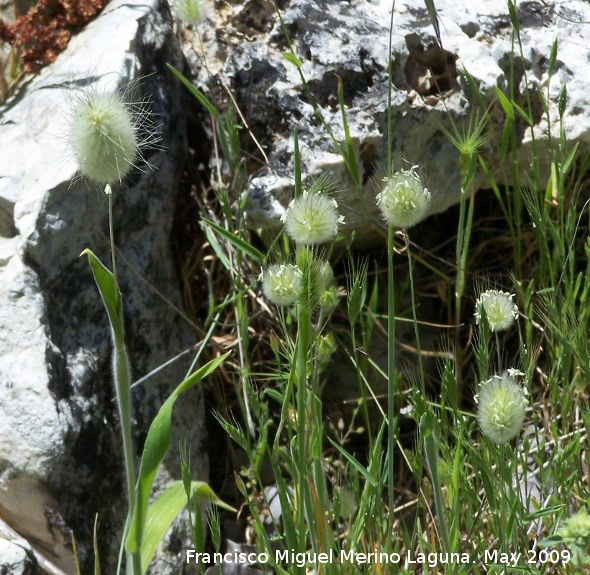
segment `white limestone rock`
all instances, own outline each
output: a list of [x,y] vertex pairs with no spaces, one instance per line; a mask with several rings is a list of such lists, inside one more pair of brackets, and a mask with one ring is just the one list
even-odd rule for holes
[[38,572],[34,561],[25,548],[6,539],[0,537],[0,573],[6,573],[12,575],[32,575]]
[[[270,2],[238,4],[221,10],[208,9],[208,20],[199,27],[199,38],[189,35],[184,48],[199,86],[216,102],[226,99],[224,84],[230,87],[252,131],[266,150],[270,163],[262,178],[253,172],[248,211],[257,213],[251,225],[261,226],[261,213],[269,212],[264,227],[275,228],[281,209],[265,209],[279,201],[284,208],[293,193],[293,129],[298,129],[304,175],[310,179],[330,172],[340,189],[338,193],[348,224],[342,231],[355,232],[359,243],[372,243],[382,222],[374,201],[387,160],[387,76],[391,1],[387,0],[336,2],[329,0],[302,0],[284,4],[282,16],[305,78],[334,139],[314,114],[297,68],[282,55],[289,48]],[[564,119],[565,138],[568,144],[590,141],[589,108],[585,85],[590,73],[590,62],[586,56],[590,5],[582,0],[567,2],[530,0],[516,3],[523,46],[521,58],[514,44],[506,0],[462,0],[436,3],[443,49],[439,47],[424,0],[402,0],[395,3],[392,43],[392,143],[394,151],[412,165],[418,164],[433,196],[430,214],[440,213],[459,201],[461,193],[458,154],[441,129],[450,127],[451,118],[461,129],[478,110],[481,117],[492,100],[490,129],[495,136],[482,148],[495,180],[502,185],[507,175],[498,153],[504,114],[496,99],[494,87],[507,91],[510,73],[510,55],[515,48],[516,102],[527,110],[525,87],[530,88],[534,124],[531,128],[516,114],[523,173],[527,171],[534,141],[545,174],[552,154],[547,130],[550,122],[554,138],[558,133],[558,99],[563,86],[567,84],[568,98]],[[354,188],[336,146],[345,144],[343,123],[337,95],[338,77],[342,78],[346,113],[361,182],[361,198]],[[468,70],[483,96],[484,105],[479,108],[463,72]],[[555,38],[559,46],[553,77],[548,76],[549,56]],[[549,104],[549,119],[543,114],[538,94],[541,90]],[[478,175],[476,189],[487,186],[487,179]]]
[[[173,307],[182,305],[170,247],[175,188],[184,153],[185,123],[182,88],[165,69],[166,62],[182,68],[181,55],[172,29],[168,5],[160,0],[113,0],[98,18],[73,37],[66,51],[0,108],[0,424],[0,517],[66,574],[74,573],[69,532],[74,530],[84,571],[92,564],[92,530],[97,512],[104,572],[114,572],[126,505],[121,448],[112,383],[110,333],[106,315],[86,258],[78,257],[84,248],[90,248],[109,264],[107,206],[103,191],[75,177],[77,168],[66,141],[68,111],[79,90],[118,89],[136,83],[131,99],[151,98],[163,146],[143,154],[154,169],[131,174],[126,186],[113,190],[119,277],[123,294],[128,346],[134,376],[143,376],[194,343],[190,329]],[[192,447],[192,466],[198,479],[208,479],[208,461],[202,445],[205,434],[201,391],[191,389],[175,409],[174,448],[182,435]],[[188,364],[179,361],[133,390],[138,447],[159,407],[184,376]],[[172,570],[166,571],[154,564],[153,573],[178,572],[181,557],[164,547],[160,553]],[[179,476],[179,459],[172,457],[163,470],[162,481]]]

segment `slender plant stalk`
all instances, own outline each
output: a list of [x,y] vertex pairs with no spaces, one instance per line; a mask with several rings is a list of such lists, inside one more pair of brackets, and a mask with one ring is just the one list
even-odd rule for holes
[[390,527],[393,528],[395,499],[394,490],[394,465],[396,440],[395,427],[395,394],[396,390],[395,369],[395,296],[394,292],[395,288],[393,262],[394,253],[393,240],[393,226],[389,225],[388,228],[388,500],[390,519]]
[[[119,410],[121,430],[122,432],[128,496],[128,518],[133,517],[135,509],[135,473],[132,437],[131,430],[131,407],[129,363],[124,343],[124,335],[113,329],[114,357],[113,361],[115,385]],[[128,558],[127,567],[127,572],[136,575],[141,575],[140,553],[134,553]],[[128,567],[131,561],[132,570]]]
[[457,389],[461,395],[463,384],[462,380],[463,360],[463,352],[460,329],[461,327],[461,314],[462,300],[464,292],[466,271],[474,212],[474,199],[475,191],[472,189],[469,196],[469,206],[467,211],[467,194],[466,187],[462,187],[457,241],[456,248],[456,260],[457,270],[455,296],[455,346]]
[[[388,225],[387,253],[388,259],[388,397],[388,500],[390,523],[390,530],[393,530],[394,520],[395,497],[394,490],[394,467],[396,438],[395,429],[395,313],[395,288],[393,262],[394,252],[394,246],[393,242],[394,232],[392,225]],[[392,1],[389,33],[388,84],[387,115],[387,177],[391,178],[393,170],[392,131],[392,43],[395,0]]]
[[427,412],[421,417],[420,424],[420,433],[423,438],[425,456],[430,472],[433,490],[433,494],[441,539],[444,551],[449,554],[452,550],[448,529],[446,522],[444,505],[440,480],[438,473],[438,460],[439,458],[437,441],[435,433],[435,415],[431,412]]
[[420,338],[416,311],[417,309],[417,304],[415,295],[415,291],[413,271],[413,267],[408,230],[404,230],[405,243],[408,260],[408,264],[410,283],[410,287],[412,307],[412,315],[416,341],[416,348],[418,357],[419,373],[421,397],[419,399],[416,403],[418,407],[418,415],[421,416],[426,407],[426,398],[425,379],[423,361],[421,350]]
[[297,421],[298,471],[298,480],[297,523],[300,529],[299,534],[299,548],[304,551],[306,543],[306,532],[302,528],[305,523],[305,502],[307,490],[308,448],[307,443],[308,429],[306,409],[307,399],[307,370],[308,348],[310,339],[311,321],[309,310],[304,303],[298,309],[297,368]]
[[113,210],[113,203],[112,199],[113,195],[112,193],[111,186],[107,184],[105,188],[105,194],[107,194],[108,200],[109,226],[109,231],[111,251],[112,270],[114,282],[118,288],[116,266],[116,258],[115,256],[116,252],[114,239]]
[[[123,330],[116,326],[112,326],[112,334],[114,350],[113,363],[114,380],[122,434],[128,498],[128,519],[125,530],[126,532],[135,510],[135,481],[136,483],[134,460],[134,453],[131,428],[131,396],[130,392],[131,380],[129,363],[124,341],[124,335]],[[108,199],[110,244],[113,278],[116,289],[115,293],[118,300],[118,306],[122,306],[120,292],[117,281],[116,268],[116,254],[114,236],[112,191],[108,184],[105,189]],[[141,560],[139,552],[128,554],[126,572],[135,575],[141,575]]]

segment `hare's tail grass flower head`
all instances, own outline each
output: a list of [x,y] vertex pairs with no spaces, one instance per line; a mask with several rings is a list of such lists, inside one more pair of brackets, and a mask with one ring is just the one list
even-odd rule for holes
[[494,332],[503,331],[511,327],[518,316],[518,309],[516,304],[512,300],[515,295],[494,289],[485,291],[481,294],[476,303],[475,312],[476,323],[479,325],[482,320],[484,313],[490,328]]
[[180,21],[186,24],[197,24],[203,19],[205,12],[204,0],[172,0],[172,8],[173,12]]
[[571,548],[577,547],[584,553],[590,543],[590,517],[586,507],[582,507],[579,511],[564,521],[557,530],[556,534],[564,544]]
[[509,441],[519,434],[523,425],[525,414],[525,409],[528,403],[525,390],[517,381],[518,377],[525,374],[517,370],[511,369],[500,375],[495,375],[480,384],[478,392],[474,399],[478,407],[478,419],[482,433],[491,441],[495,443],[504,443]]
[[322,305],[322,299],[326,291],[331,289],[334,279],[333,270],[328,262],[319,257],[314,249],[305,246],[301,246],[297,249],[296,256],[296,263],[302,274],[302,282],[301,293],[299,299],[299,303],[310,310],[316,309],[318,305]]
[[262,273],[262,279],[263,293],[270,302],[276,305],[283,306],[293,305],[298,299],[302,289],[302,272],[297,266],[290,264],[273,264]]
[[141,114],[134,114],[132,106],[124,102],[120,93],[116,91],[91,90],[80,95],[74,103],[69,123],[69,141],[83,176],[99,184],[109,184],[120,183],[133,167],[141,145],[140,128],[139,122]]
[[401,228],[408,228],[418,223],[426,217],[431,201],[431,194],[423,184],[416,171],[419,166],[414,166],[407,170],[403,170],[383,179],[383,188],[377,196],[377,204],[381,211],[384,218],[389,225]]
[[333,240],[337,236],[339,226],[345,222],[343,216],[339,216],[337,202],[326,194],[320,193],[303,192],[303,194],[291,201],[285,213],[281,218],[284,224],[288,235],[296,244],[307,245],[322,244]]

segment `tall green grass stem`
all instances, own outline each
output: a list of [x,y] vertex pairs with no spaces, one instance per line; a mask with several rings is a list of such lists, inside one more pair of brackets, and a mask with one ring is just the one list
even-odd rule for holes
[[105,192],[108,198],[109,229],[109,233],[111,250],[111,254],[112,270],[114,282],[117,287],[118,285],[117,279],[116,264],[116,256],[115,258],[116,251],[114,238],[113,209],[113,203],[112,199],[113,195],[110,185],[105,186]]
[[394,490],[394,465],[396,440],[395,427],[395,398],[396,388],[395,365],[395,286],[393,261],[394,255],[394,241],[393,243],[394,231],[393,226],[389,225],[388,230],[388,320],[388,453],[388,499],[390,522],[390,527],[393,528],[395,499]]
[[416,350],[418,357],[419,372],[420,388],[421,394],[419,398],[416,402],[419,417],[423,414],[426,408],[426,397],[425,380],[423,360],[422,356],[417,316],[417,305],[415,293],[413,267],[408,230],[404,230],[405,245],[408,259],[408,268],[410,283],[410,288],[412,308],[412,314],[416,343]]
[[[136,478],[134,462],[134,453],[131,428],[131,395],[130,390],[131,380],[129,363],[124,340],[124,333],[121,325],[116,325],[111,322],[111,329],[114,349],[113,362],[114,380],[122,434],[128,499],[128,520],[126,524],[126,532],[135,511],[135,486]],[[116,253],[114,237],[113,210],[113,195],[109,185],[106,191],[108,199],[109,221],[109,230],[113,278],[118,308],[122,306],[121,296],[117,281],[116,268]],[[139,551],[127,555],[127,563],[126,572],[132,575],[141,575],[141,560]]]
[[456,367],[457,387],[461,395],[462,387],[463,351],[461,340],[461,320],[462,302],[465,286],[466,271],[474,212],[474,199],[475,193],[473,188],[469,195],[469,206],[467,211],[467,187],[464,185],[461,191],[461,196],[459,220],[456,249],[456,263],[457,267],[455,293],[455,347]]
[[428,411],[423,414],[420,420],[419,428],[424,444],[424,452],[430,473],[431,478],[436,511],[439,527],[440,537],[442,542],[443,548],[446,553],[451,553],[452,549],[445,517],[445,511],[440,480],[438,473],[439,455],[438,450],[437,439],[435,434],[436,422],[434,413]]
[[297,523],[300,529],[298,535],[299,550],[304,550],[306,543],[306,531],[302,528],[305,523],[305,500],[307,492],[307,471],[309,464],[307,454],[307,443],[308,429],[306,409],[307,405],[307,364],[311,325],[310,311],[306,304],[299,306],[297,311],[298,323],[297,352],[297,433],[298,480]]

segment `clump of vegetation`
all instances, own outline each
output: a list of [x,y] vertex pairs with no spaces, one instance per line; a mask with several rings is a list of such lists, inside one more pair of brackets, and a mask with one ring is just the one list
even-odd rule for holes
[[[335,575],[378,572],[474,574],[514,569],[529,573],[567,572],[579,565],[586,532],[572,542],[574,520],[557,527],[584,500],[589,420],[585,384],[588,380],[590,264],[587,174],[590,157],[565,141],[566,88],[560,98],[560,121],[549,125],[554,146],[550,174],[543,173],[536,145],[527,170],[512,169],[522,164],[518,142],[523,126],[532,126],[536,97],[548,115],[548,92],[559,49],[555,42],[548,58],[547,84],[535,91],[525,74],[518,91],[514,79],[464,125],[452,125],[444,131],[459,153],[457,169],[461,176],[461,201],[457,208],[439,218],[443,232],[421,224],[435,190],[425,186],[420,168],[407,158],[409,168],[397,170],[390,156],[376,201],[387,227],[383,253],[358,255],[347,245],[326,182],[302,182],[297,137],[294,133],[295,197],[283,219],[285,226],[276,236],[246,229],[240,210],[232,202],[248,184],[240,159],[240,134],[232,107],[221,111],[177,72],[178,76],[211,116],[220,152],[204,209],[205,245],[219,256],[218,277],[228,274],[208,303],[207,322],[226,313],[225,333],[237,350],[233,408],[218,405],[217,419],[247,461],[236,476],[237,489],[249,512],[250,541],[262,555],[257,567],[281,573],[323,572]],[[359,392],[352,409],[335,419],[325,391],[339,383],[329,375],[335,356],[357,377]],[[337,142],[329,126],[324,126],[349,172],[351,187],[362,189],[342,104],[344,142]],[[496,183],[482,149],[496,141],[505,184]],[[387,338],[387,366],[378,363],[373,347],[377,333]],[[442,350],[422,349],[425,329],[437,329]],[[515,4],[508,1],[508,12],[516,37],[514,59],[518,58],[520,31]],[[483,175],[494,194],[475,199],[475,181]],[[422,304],[435,300],[441,310],[435,319],[423,315]],[[301,61],[288,40],[287,61],[298,68],[304,86]],[[402,322],[413,330],[412,344],[399,342]],[[483,100],[467,71],[464,85],[472,86],[474,103]],[[319,279],[324,264],[335,270],[328,283]],[[527,86],[524,102],[512,99],[522,86]],[[439,376],[433,375],[431,357],[439,358]],[[503,117],[499,134],[490,117]],[[546,545],[564,545],[551,551],[540,548],[544,537]],[[317,119],[323,123],[321,112],[310,95]],[[403,369],[402,352],[411,369]],[[259,351],[266,342],[268,356]]]

